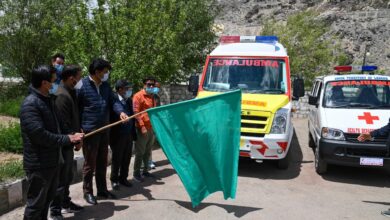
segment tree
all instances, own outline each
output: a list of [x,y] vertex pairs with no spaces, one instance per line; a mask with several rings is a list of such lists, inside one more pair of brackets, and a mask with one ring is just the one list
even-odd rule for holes
[[51,55],[53,54],[53,48],[57,48],[55,46],[63,41],[58,35],[56,30],[60,29],[61,22],[61,18],[71,3],[71,0],[62,2],[61,4],[54,0],[38,1],[26,1],[2,0],[0,3],[0,56],[0,63],[12,73],[11,75],[17,75],[22,77],[27,84],[30,80],[29,74],[32,68],[40,64],[47,64]]
[[65,44],[61,45],[58,50],[63,51],[67,54],[73,53],[68,60],[72,62],[82,61],[84,66],[94,57],[100,56],[109,60],[113,64],[112,79],[127,78],[139,85],[143,77],[149,75],[155,75],[162,83],[174,83],[186,81],[189,74],[192,74],[200,68],[204,61],[206,55],[215,40],[215,36],[211,29],[216,12],[216,8],[213,0],[196,0],[192,1],[178,0],[135,0],[131,1],[121,0],[99,0],[95,8],[89,9],[83,1],[73,6],[72,13],[64,18],[63,38],[68,39]]
[[97,6],[92,8],[88,0],[69,0],[60,2],[52,0],[5,0],[0,2],[0,48],[2,52],[0,56],[0,63],[20,75],[28,84],[29,80],[29,73],[34,66],[49,62],[49,57],[56,52],[63,52],[66,57],[66,63],[80,64],[86,71],[91,59],[98,57],[102,57],[110,61],[113,67],[112,74],[112,79],[126,78],[139,85],[142,78],[147,75],[154,75],[163,83],[175,83],[187,80],[187,76],[199,70],[215,39],[212,26],[217,10],[214,0],[195,0],[191,1],[181,0],[96,0]]
[[317,18],[318,13],[317,12],[310,10],[305,11],[289,16],[286,22],[277,22],[273,19],[268,20],[263,27],[262,32],[263,35],[277,35],[281,43],[286,47],[290,60],[291,73],[294,75],[298,75],[303,76],[307,79],[306,82],[309,85],[315,76],[324,75],[333,73],[333,67],[336,65],[344,65],[347,61],[347,57],[344,52],[340,49],[337,37],[328,34],[330,27],[323,21]]

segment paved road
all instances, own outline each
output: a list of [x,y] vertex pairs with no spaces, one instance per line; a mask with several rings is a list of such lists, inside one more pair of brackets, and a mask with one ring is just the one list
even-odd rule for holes
[[[158,168],[153,172],[161,178],[157,180],[149,180],[142,184],[135,184],[134,188],[124,189],[117,194],[120,199],[102,201],[96,206],[87,206],[84,212],[66,215],[67,219],[206,219],[318,219],[387,219],[380,215],[380,211],[390,207],[390,180],[384,171],[379,170],[342,167],[330,167],[329,174],[322,176],[317,175],[314,170],[313,153],[307,145],[307,119],[294,119],[295,134],[294,139],[294,151],[289,170],[278,170],[274,163],[267,162],[260,164],[246,160],[240,161],[237,196],[235,200],[224,200],[221,193],[214,194],[209,197],[197,208],[193,209],[186,193],[179,179],[165,157],[161,150],[154,151],[154,158],[158,163]],[[85,205],[82,198],[81,183],[71,186],[72,196],[76,202]],[[22,219],[23,208],[19,208],[1,217],[1,219]]]

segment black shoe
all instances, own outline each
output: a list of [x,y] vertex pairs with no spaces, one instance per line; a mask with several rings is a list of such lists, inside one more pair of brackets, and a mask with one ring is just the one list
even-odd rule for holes
[[115,190],[120,190],[120,187],[119,182],[113,182],[111,183],[112,185],[112,189]]
[[97,193],[97,197],[100,199],[116,199],[117,197],[112,193],[108,191],[104,191],[106,192],[99,192]]
[[119,181],[120,184],[125,186],[128,187],[132,187],[133,185],[131,182],[126,179]]
[[144,182],[144,178],[139,174],[135,174],[133,177],[134,180],[138,182]]
[[53,220],[63,220],[64,218],[61,214],[57,214],[55,215],[50,215],[50,219]]
[[85,208],[81,206],[74,203],[70,201],[69,205],[64,206],[62,207],[62,211],[60,211],[64,214],[69,213],[76,213],[83,210]]
[[94,205],[98,204],[97,203],[97,201],[95,197],[90,193],[86,193],[85,195],[84,193],[84,199],[85,199],[87,203]]
[[148,172],[143,172],[142,176],[143,175],[145,177],[156,178],[155,175],[152,174]]

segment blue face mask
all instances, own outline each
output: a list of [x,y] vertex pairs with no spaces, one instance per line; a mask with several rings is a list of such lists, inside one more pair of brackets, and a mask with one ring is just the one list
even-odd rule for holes
[[52,83],[52,86],[50,90],[49,89],[49,94],[52,94],[53,95],[57,92],[58,88],[58,84]]
[[130,98],[132,94],[132,90],[127,90],[125,96],[125,98]]
[[105,73],[102,79],[100,79],[104,82],[107,81],[109,77],[109,73]]
[[146,93],[151,94],[153,94],[154,88],[148,87],[145,88]]
[[153,90],[153,94],[158,94],[160,90],[160,88],[156,87],[154,87]]
[[57,72],[61,73],[63,70],[64,66],[59,64],[55,64],[54,67],[57,71]]

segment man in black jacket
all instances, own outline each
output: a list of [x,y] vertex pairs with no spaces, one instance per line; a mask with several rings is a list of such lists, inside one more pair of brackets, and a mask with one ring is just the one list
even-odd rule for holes
[[[84,132],[88,133],[104,126],[109,123],[110,110],[113,106],[115,101],[113,98],[112,89],[107,81],[109,77],[109,71],[111,67],[110,63],[103,59],[98,58],[98,59],[93,60],[89,67],[89,75],[81,80],[82,85],[78,92],[79,106],[81,118],[81,127]],[[96,185],[97,191],[97,196],[101,199],[115,199],[115,195],[108,191],[106,182],[107,160],[109,136],[108,131],[103,131],[85,139],[83,147],[83,153],[85,160],[83,168],[83,185],[84,199],[89,203],[95,205],[98,203],[93,193],[93,187],[92,182],[94,172],[95,174]],[[128,117],[119,106],[116,110],[121,119],[127,119]]]
[[[75,87],[81,78],[81,67],[74,65],[67,65],[62,72],[62,79],[57,91],[55,102],[57,113],[60,123],[62,134],[68,134],[80,132],[80,125],[78,103],[76,95]],[[70,196],[69,188],[73,178],[73,164],[74,154],[73,149],[74,145],[70,145],[62,148],[62,154],[64,162],[60,168],[59,184],[57,189],[57,193],[51,205],[51,219],[63,219],[61,211],[65,213],[72,213],[80,211],[84,208],[72,202]],[[75,148],[75,150],[80,150],[80,148]]]
[[[110,145],[112,152],[112,157],[111,174],[110,178],[113,190],[119,190],[121,184],[127,187],[131,187],[132,183],[127,180],[132,152],[133,142],[135,139],[136,134],[135,127],[135,123],[134,119],[130,119],[129,121],[120,125],[111,128],[110,133]],[[119,107],[124,109],[124,112],[128,115],[133,115],[132,98],[131,100],[132,90],[130,85],[127,81],[123,80],[118,80],[115,85],[115,89],[117,93],[114,94],[115,102],[113,111],[111,113],[111,122],[115,122],[120,120],[119,114],[115,113],[115,109]]]
[[[387,125],[375,130],[370,132],[371,133],[361,134],[358,137],[359,142],[360,141],[364,141],[371,140],[376,137],[387,137],[386,147],[390,148],[390,117]],[[382,215],[389,217],[390,217],[390,208],[389,210],[383,211],[382,210]]]
[[84,134],[78,133],[66,135],[61,134],[60,128],[55,111],[55,106],[51,94],[55,93],[53,85],[56,79],[55,70],[47,66],[40,66],[32,71],[32,85],[30,88],[30,93],[22,103],[20,116],[21,130],[23,142],[23,162],[27,177],[27,182],[28,186],[27,193],[27,200],[24,215],[24,219],[47,219],[49,205],[55,194],[58,182],[58,168],[62,161],[61,148],[70,145],[81,144]]

